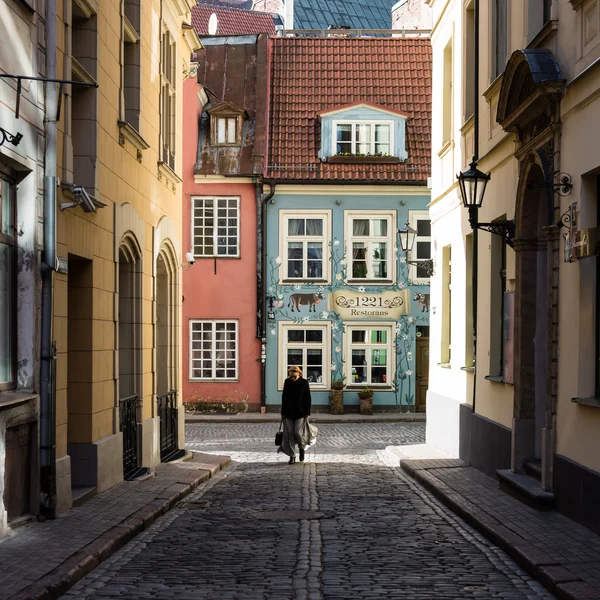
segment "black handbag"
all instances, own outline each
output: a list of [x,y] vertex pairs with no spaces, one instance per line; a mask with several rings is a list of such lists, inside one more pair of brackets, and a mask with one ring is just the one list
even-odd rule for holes
[[277,446],[281,446],[283,442],[283,430],[282,432],[283,419],[281,420],[279,431],[276,433],[275,438],[275,445]]

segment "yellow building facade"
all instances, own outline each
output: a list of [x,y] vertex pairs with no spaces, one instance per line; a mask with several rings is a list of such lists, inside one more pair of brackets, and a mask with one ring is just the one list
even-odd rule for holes
[[58,270],[53,281],[53,338],[55,342],[56,506],[58,512],[69,508],[75,498],[91,490],[100,492],[160,462],[169,451],[184,446],[183,413],[174,411],[180,402],[176,394],[180,386],[181,228],[182,82],[190,74],[190,55],[201,46],[190,24],[192,0],[56,0],[57,46],[56,70],[58,78],[89,85],[64,85],[57,137],[57,172],[56,249]]
[[[553,501],[562,512],[599,531],[600,521],[594,508],[600,497],[600,399],[600,275],[594,242],[599,221],[600,139],[596,131],[600,109],[600,6],[597,0],[532,0],[518,3],[495,0],[479,0],[479,84],[476,95],[479,111],[478,168],[491,176],[479,214],[479,222],[514,221],[514,232],[504,236],[478,231],[478,284],[473,291],[473,233],[457,189],[456,173],[466,170],[474,153],[474,1],[427,0],[433,11],[434,82],[432,219],[438,278],[432,284],[432,308],[438,337],[432,343],[431,391],[428,400],[427,442],[444,446],[486,473],[499,478],[502,485],[522,493],[516,474],[539,480],[539,499]],[[477,299],[476,373],[473,368],[473,293]],[[443,430],[452,421],[450,435]]]

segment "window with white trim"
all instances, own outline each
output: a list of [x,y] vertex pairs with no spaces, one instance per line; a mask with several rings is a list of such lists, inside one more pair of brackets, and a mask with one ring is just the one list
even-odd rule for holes
[[395,324],[380,324],[373,324],[347,325],[345,334],[347,343],[346,368],[346,379],[347,385],[376,386],[391,386],[393,379],[393,346],[392,342]]
[[282,281],[307,281],[326,282],[329,278],[329,239],[330,219],[331,211],[280,211],[280,227],[282,242],[280,253],[282,261]]
[[380,155],[393,156],[393,121],[372,122],[364,121],[348,121],[344,122],[334,121],[333,126],[333,154],[368,155]]
[[190,320],[190,380],[221,381],[234,381],[238,379],[238,322],[233,320]]
[[216,140],[217,144],[227,145],[230,144],[234,145],[238,142],[237,127],[238,117],[216,117],[217,134],[217,138]]
[[345,238],[348,242],[349,279],[354,281],[367,280],[391,281],[394,270],[393,246],[394,234],[396,230],[394,213],[381,211],[346,211],[346,229]]
[[328,324],[311,324],[301,325],[289,323],[280,323],[280,355],[279,359],[280,369],[279,383],[281,389],[287,376],[288,370],[291,366],[297,366],[302,369],[304,378],[309,382],[311,388],[321,389],[329,389],[330,357],[330,332]]
[[239,227],[240,229],[239,198],[233,197],[192,197],[192,251],[195,257],[231,257],[235,258],[240,256]]
[[[416,232],[415,239],[411,254],[411,260],[424,262],[431,259],[431,221],[428,211],[409,211],[409,224]],[[410,272],[410,281],[416,283],[429,283],[430,278],[426,269],[418,265],[410,265],[409,274]]]

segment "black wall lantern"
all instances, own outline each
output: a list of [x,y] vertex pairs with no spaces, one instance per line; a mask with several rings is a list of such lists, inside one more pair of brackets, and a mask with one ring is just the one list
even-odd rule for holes
[[505,241],[509,246],[513,247],[512,241],[515,235],[515,224],[514,220],[506,220],[489,223],[480,223],[478,220],[478,212],[482,205],[488,181],[490,180],[490,175],[484,173],[478,169],[474,158],[468,170],[457,175],[462,200],[464,205],[469,211],[469,221],[473,230],[484,230],[503,237]]
[[0,146],[7,142],[8,142],[15,146],[19,144],[23,137],[21,133],[12,134],[0,126]]
[[272,296],[267,296],[268,306],[268,310],[267,317],[268,321],[274,321],[275,319],[274,307],[273,305],[274,301],[274,297]]
[[397,231],[400,239],[400,245],[406,256],[406,264],[415,266],[420,270],[424,271],[427,277],[432,277],[434,270],[432,259],[420,260],[411,260],[410,255],[418,232],[410,226],[407,221],[404,228]]

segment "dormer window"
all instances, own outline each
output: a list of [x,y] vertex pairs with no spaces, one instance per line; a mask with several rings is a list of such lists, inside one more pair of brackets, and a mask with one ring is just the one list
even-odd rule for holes
[[361,155],[392,156],[393,142],[393,125],[391,121],[383,122],[348,121],[344,122],[334,121],[333,124],[335,133],[333,155]]
[[244,119],[247,117],[245,110],[229,102],[219,102],[207,108],[207,113],[210,115],[211,145],[216,146],[228,146],[233,147],[242,145],[242,136]]
[[321,124],[321,144],[318,154],[322,161],[334,163],[352,162],[363,163],[398,163],[409,159],[406,147],[406,125],[409,115],[395,108],[375,104],[365,102],[329,108],[316,114]]
[[237,129],[237,117],[216,117],[217,131],[217,144],[222,145],[236,145],[238,140]]

